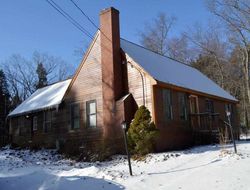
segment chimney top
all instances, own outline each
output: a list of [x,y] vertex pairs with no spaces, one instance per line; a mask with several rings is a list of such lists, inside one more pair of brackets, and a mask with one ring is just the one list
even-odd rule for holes
[[100,15],[110,11],[114,11],[118,13],[119,15],[119,11],[113,7],[108,7],[110,8],[106,8],[100,11]]

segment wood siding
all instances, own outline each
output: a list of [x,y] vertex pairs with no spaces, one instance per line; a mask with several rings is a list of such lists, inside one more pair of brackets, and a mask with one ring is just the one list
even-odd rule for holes
[[[65,97],[65,102],[64,109],[61,110],[60,117],[63,117],[67,120],[61,123],[63,127],[60,133],[63,138],[61,138],[68,141],[71,143],[67,143],[69,146],[65,149],[70,149],[69,145],[70,146],[72,144],[78,148],[81,147],[84,149],[89,150],[94,146],[98,146],[98,144],[101,144],[104,129],[103,128],[103,106],[102,87],[101,60],[100,37],[98,33],[96,39],[86,57],[81,64],[78,72],[73,79],[73,82],[68,91]],[[92,128],[87,126],[86,103],[92,100],[96,100],[97,120],[97,126]],[[80,125],[79,129],[71,129],[71,119],[70,106],[73,104],[79,104],[80,108]],[[67,123],[67,126],[64,124]]]
[[[103,123],[102,116],[103,112],[102,109],[103,105],[102,100],[102,84],[101,65],[100,58],[101,60],[100,49],[100,39],[98,33],[96,39],[93,43],[88,53],[81,64],[76,74],[72,81],[73,81],[65,96],[64,101],[56,112],[55,117],[51,125],[51,130],[46,133],[43,131],[44,119],[43,112],[34,113],[29,117],[38,116],[38,130],[32,133],[32,140],[33,144],[40,144],[38,146],[55,147],[57,141],[73,145],[72,150],[77,152],[77,148],[79,151],[79,147],[92,146],[91,144],[104,140],[102,138],[103,128],[102,121]],[[93,128],[87,128],[86,107],[86,102],[91,100],[96,100],[97,110],[97,127]],[[79,129],[71,129],[71,115],[70,108],[72,104],[79,104],[80,125]],[[24,138],[19,135],[18,130],[18,124],[17,122],[18,118],[13,118],[12,121],[13,131],[12,133],[14,137],[12,142],[19,144],[20,140],[25,142]],[[25,122],[25,127],[30,128],[31,123]],[[31,132],[27,132],[27,136],[31,136]],[[26,143],[27,146],[27,140]]]
[[[152,85],[153,85],[155,81],[144,71],[140,68],[138,64],[133,61],[128,55],[126,55],[127,59],[128,82],[129,94],[130,92],[133,96],[138,106],[138,107],[142,105],[143,105],[143,90],[142,79],[144,82],[145,104],[146,107],[148,108],[152,116],[153,110],[153,106],[152,104],[153,100]],[[140,72],[141,72],[143,77],[141,77]]]
[[[199,112],[202,113],[206,112],[206,99],[212,100],[214,105],[214,112],[219,113],[222,120],[226,120],[225,115],[225,104],[231,104],[233,107],[233,120],[232,124],[237,132],[239,125],[238,112],[237,114],[236,104],[231,102],[219,100],[210,97],[202,96],[198,94],[194,93],[190,93],[190,91],[180,91],[174,88],[168,87],[170,88],[164,88],[161,86],[155,85],[153,89],[154,89],[155,122],[160,131],[160,136],[157,143],[157,148],[159,151],[171,149],[177,149],[187,147],[192,145],[194,141],[192,134],[192,130],[190,122],[190,118],[186,121],[180,120],[180,112],[179,107],[180,109],[178,98],[178,92],[186,93],[188,96],[193,95],[198,97]],[[173,120],[168,120],[164,114],[163,107],[164,104],[162,94],[163,89],[170,89],[172,93],[173,115]],[[190,108],[188,103],[188,113],[190,112]]]
[[192,145],[191,130],[189,126],[189,120],[184,121],[180,119],[180,114],[178,96],[178,91],[172,90],[171,89],[172,97],[172,106],[173,118],[172,120],[168,120],[164,114],[164,110],[163,93],[162,95],[163,88],[155,85],[153,89],[154,89],[154,93],[155,119],[155,123],[157,127],[160,131],[160,135],[158,140],[157,143],[157,149],[158,151],[183,148],[190,146],[191,143]]
[[65,102],[66,104],[79,103],[81,104],[81,111],[82,121],[80,128],[82,127],[86,127],[86,117],[85,119],[86,113],[86,102],[92,100],[96,100],[97,110],[97,126],[100,127],[102,126],[102,103],[103,105],[102,98],[102,82],[101,65],[100,42],[100,38],[98,34],[96,41],[93,45],[93,46],[81,68],[78,74],[74,80],[73,78],[73,84],[69,90],[65,98]]

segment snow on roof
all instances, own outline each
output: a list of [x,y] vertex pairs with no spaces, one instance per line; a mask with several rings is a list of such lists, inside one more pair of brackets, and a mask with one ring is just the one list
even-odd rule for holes
[[41,110],[42,109],[55,107],[61,103],[65,93],[71,81],[71,78],[67,80],[63,81],[41,88],[37,90],[28,98],[11,112],[8,116],[12,116],[30,112],[33,111]]
[[185,88],[212,95],[230,100],[237,101],[237,99],[232,96],[227,92],[220,87],[218,85],[196,69],[190,66],[167,57],[161,55],[151,51],[138,45],[123,39],[121,39],[121,47],[128,56],[130,57],[155,79],[166,83]]

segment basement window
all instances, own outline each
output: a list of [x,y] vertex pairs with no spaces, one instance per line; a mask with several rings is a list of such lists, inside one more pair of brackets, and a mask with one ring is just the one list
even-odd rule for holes
[[71,107],[71,129],[76,129],[80,128],[80,109],[79,104],[72,104]]
[[87,118],[87,126],[90,127],[96,127],[97,125],[97,115],[96,104],[96,100],[93,100],[86,102]]
[[172,100],[172,92],[168,89],[163,89],[162,94],[163,92],[163,105],[164,113],[166,117],[168,120],[172,120],[173,118]]

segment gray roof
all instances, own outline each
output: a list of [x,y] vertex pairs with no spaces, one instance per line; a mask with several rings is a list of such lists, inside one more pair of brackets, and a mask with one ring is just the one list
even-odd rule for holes
[[159,81],[180,87],[196,91],[215,96],[223,98],[234,101],[237,101],[237,99],[231,95],[199,71],[196,69],[190,66],[167,57],[161,55],[144,48],[138,45],[123,39],[121,39],[121,47],[126,54],[131,58],[155,79]]

